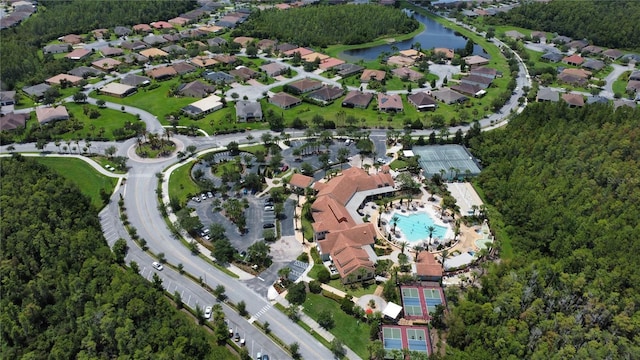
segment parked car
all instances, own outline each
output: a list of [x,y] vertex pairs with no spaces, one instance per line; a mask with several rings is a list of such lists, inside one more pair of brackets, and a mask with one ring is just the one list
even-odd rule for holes
[[262,360],[262,356],[261,352],[258,352],[256,356],[256,360]]
[[274,206],[272,205],[266,205],[264,208],[265,211],[274,211]]
[[207,306],[204,311],[204,316],[206,319],[210,319],[212,314],[212,306]]
[[246,343],[245,338],[241,338],[240,341],[240,346],[245,346]]
[[275,227],[275,224],[271,223],[265,223],[264,225],[263,223],[263,228],[268,229],[266,228],[271,228]]
[[208,193],[207,191],[207,196],[208,198],[212,198],[213,197],[213,193],[209,191]]
[[234,340],[235,342],[239,342],[240,338],[240,336],[238,332],[236,332],[235,335]]
[[269,356],[265,354],[264,354],[262,358],[262,360],[269,360]]
[[163,270],[163,265],[161,263],[153,261],[152,265],[156,270],[161,271]]

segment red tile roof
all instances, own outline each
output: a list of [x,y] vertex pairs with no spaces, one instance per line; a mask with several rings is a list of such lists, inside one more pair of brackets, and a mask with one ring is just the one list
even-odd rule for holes
[[308,187],[313,183],[314,179],[314,178],[297,173],[293,175],[289,181],[289,184],[303,189]]
[[436,260],[433,254],[427,251],[420,251],[416,257],[416,275],[426,277],[442,277],[442,269],[441,265]]
[[569,64],[573,64],[578,65],[582,64],[584,60],[581,56],[577,54],[573,54],[573,55],[563,58],[562,62]]

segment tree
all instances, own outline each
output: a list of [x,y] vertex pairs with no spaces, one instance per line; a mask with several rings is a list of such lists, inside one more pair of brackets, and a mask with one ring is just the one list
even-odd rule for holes
[[346,355],[346,350],[344,347],[343,343],[340,339],[336,338],[335,338],[331,341],[330,345],[330,349],[333,354],[338,358],[341,358]]
[[227,149],[232,156],[234,156],[238,154],[239,152],[239,145],[237,142],[233,141],[232,141],[227,144]]
[[391,221],[393,225],[393,232],[397,231],[396,230],[397,224],[399,221],[400,220],[398,216],[396,215],[394,215],[391,219]]
[[385,352],[382,341],[378,340],[374,340],[367,345],[367,351],[369,352],[369,356],[371,360],[383,360],[385,357],[386,352]]
[[296,360],[301,359],[301,355],[299,351],[300,346],[299,345],[297,342],[295,342],[289,345],[289,350],[293,359]]
[[83,92],[79,91],[73,95],[73,101],[76,103],[85,103],[87,99],[87,95]]
[[117,152],[117,148],[114,146],[109,146],[104,150],[105,154],[108,158],[112,158],[115,153]]
[[242,301],[238,302],[237,307],[236,305],[239,314],[244,317],[245,316],[247,315],[246,304],[243,299]]
[[319,281],[322,283],[328,283],[331,279],[331,275],[327,268],[323,266],[317,273],[318,282]]
[[112,251],[113,251],[116,262],[120,264],[124,264],[124,262],[128,249],[128,247],[125,239],[121,238],[120,238],[114,243]]
[[194,145],[190,145],[186,147],[186,151],[192,155],[194,155],[196,153],[197,149],[198,148]]
[[232,260],[236,251],[230,242],[226,237],[222,238],[214,241],[213,246],[214,244],[214,248],[211,253],[211,254],[218,262],[223,264],[228,263]]
[[251,262],[259,266],[269,267],[271,260],[269,256],[269,252],[270,248],[264,241],[258,241],[253,244],[247,248],[247,255]]
[[333,328],[335,326],[335,322],[333,318],[333,316],[329,310],[321,310],[318,315],[318,317],[317,321],[319,325],[325,329],[329,330]]
[[304,303],[306,299],[306,286],[304,282],[298,282],[289,288],[286,298],[291,304],[300,305]]
[[218,285],[214,288],[213,293],[213,294],[218,300],[222,301],[226,299],[225,291],[226,291],[225,287],[222,285]]

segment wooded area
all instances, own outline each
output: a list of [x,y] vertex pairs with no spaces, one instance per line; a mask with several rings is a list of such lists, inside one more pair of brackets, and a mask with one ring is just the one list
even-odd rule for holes
[[2,358],[7,359],[69,359],[82,358],[191,359],[230,359],[235,358],[225,348],[212,345],[212,340],[194,323],[176,310],[164,296],[162,290],[152,286],[131,269],[125,269],[117,264],[102,235],[97,214],[88,201],[71,182],[62,178],[34,160],[17,155],[13,158],[3,159],[0,169],[0,205],[3,210],[0,226],[2,233],[0,244],[0,276],[3,280],[0,308]]
[[633,0],[600,1],[596,0],[556,0],[548,2],[526,2],[506,13],[502,13],[486,20],[490,24],[511,25],[536,30],[554,32],[577,39],[586,39],[596,45],[606,47],[635,50],[640,49],[640,2]]
[[500,213],[515,251],[515,258],[493,266],[480,280],[480,287],[469,289],[465,299],[448,298],[454,309],[448,320],[450,353],[454,359],[568,359],[613,359],[632,358],[640,353],[640,269],[637,265],[640,211],[640,130],[639,126],[640,110],[622,107],[614,111],[611,106],[593,105],[580,109],[570,109],[563,103],[533,103],[504,129],[485,133],[472,141],[473,150],[486,166],[478,180],[488,200]]
[[98,1],[76,0],[65,1],[51,0],[41,0],[39,4],[37,13],[16,27],[2,30],[0,38],[0,76],[6,88],[11,89],[18,83],[33,83],[70,69],[74,65],[62,60],[44,59],[37,52],[48,42],[70,33],[81,34],[100,28],[112,28],[120,25],[124,26],[170,19],[197,7],[197,3],[193,0],[185,1],[156,0],[134,1]]
[[274,9],[253,12],[248,21],[244,23],[234,32],[251,37],[277,39],[283,42],[289,42],[302,46],[326,46],[336,44],[359,44],[368,42],[385,35],[405,34],[416,30],[419,26],[418,21],[409,17],[399,9],[374,5],[342,5],[338,6],[308,6],[281,11]]

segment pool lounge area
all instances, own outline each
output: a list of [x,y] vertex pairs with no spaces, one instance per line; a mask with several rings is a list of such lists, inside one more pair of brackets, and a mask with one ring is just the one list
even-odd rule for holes
[[[382,216],[386,224],[386,231],[391,234],[393,239],[400,242],[406,242],[411,245],[428,245],[429,241],[429,226],[434,228],[432,235],[431,245],[439,245],[453,238],[453,231],[450,225],[446,224],[440,219],[434,210],[431,211],[427,208],[423,207],[419,208],[413,207],[414,210],[400,209],[394,209],[389,213]],[[394,217],[397,217],[397,221],[394,232]]]

